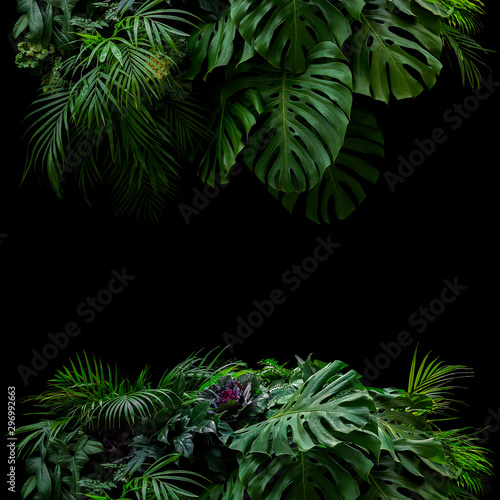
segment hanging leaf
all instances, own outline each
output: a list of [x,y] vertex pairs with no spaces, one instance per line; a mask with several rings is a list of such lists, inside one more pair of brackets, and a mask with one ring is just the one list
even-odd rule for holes
[[302,192],[318,183],[326,169],[335,159],[343,143],[352,101],[350,71],[340,50],[333,42],[323,42],[310,51],[308,58],[308,70],[299,76],[284,70],[277,70],[265,65],[244,63],[239,66],[234,79],[223,88],[222,95],[223,100],[241,89],[254,88],[261,94],[264,106],[261,121],[257,125],[243,153],[243,160],[262,182],[277,190],[288,192]]
[[184,77],[188,79],[194,78],[200,71],[204,61],[207,60],[207,71],[203,77],[203,81],[207,79],[208,74],[218,67],[227,65],[231,59],[233,52],[233,42],[236,32],[236,28],[229,14],[229,9],[216,21],[209,23],[203,23],[198,26],[190,37],[188,43],[188,50],[187,54],[190,64],[188,69]]
[[366,194],[361,180],[375,184],[378,178],[379,172],[370,162],[371,158],[376,156],[384,157],[383,138],[374,116],[366,110],[353,109],[350,122],[347,128],[345,141],[334,163],[325,170],[321,181],[310,190],[303,194],[297,193],[283,193],[268,187],[268,190],[279,200],[290,213],[301,198],[305,198],[306,208],[306,216],[311,220],[319,224],[323,221],[330,223],[332,213],[340,220],[349,216],[364,199]]
[[249,44],[275,68],[284,68],[290,71],[298,73],[304,72],[307,67],[307,56],[310,50],[322,42],[331,41],[340,47],[351,32],[349,23],[343,14],[331,3],[326,0],[288,0],[284,1],[276,0],[233,0],[231,7],[231,16],[240,33]]
[[[228,182],[227,177],[231,168],[235,165],[237,156],[243,149],[249,133],[256,122],[255,115],[263,110],[260,94],[254,90],[250,89],[245,91],[240,100],[226,100],[222,102],[214,115],[212,140],[201,162],[200,169],[200,175],[202,180],[213,187],[218,174],[222,185]],[[252,106],[256,111],[251,111]]]
[[394,12],[389,12],[386,7],[386,0],[367,0],[366,8],[361,12],[360,19],[362,23],[358,31],[351,36],[348,41],[352,55],[352,64],[354,91],[388,103],[391,94],[400,99],[414,97],[421,93],[424,87],[431,88],[434,84],[442,66],[439,59],[442,47],[439,18],[413,4],[412,11],[418,15],[415,19],[408,18]]
[[[39,6],[36,0],[17,0],[17,11],[20,13],[26,13],[28,24],[30,30],[25,39],[30,42],[38,42],[41,38],[43,34],[44,23],[43,22],[43,17]],[[25,25],[25,20],[21,21],[21,25]],[[17,26],[19,32],[23,30],[19,30],[20,26]]]

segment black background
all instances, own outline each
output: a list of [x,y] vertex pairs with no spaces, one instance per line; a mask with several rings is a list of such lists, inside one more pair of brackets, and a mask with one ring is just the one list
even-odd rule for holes
[[[372,381],[372,385],[406,387],[411,359],[417,342],[421,356],[430,351],[447,362],[474,367],[475,378],[465,381],[469,389],[458,394],[469,404],[460,408],[458,426],[483,427],[491,414],[499,414],[498,365],[498,266],[497,219],[499,86],[454,131],[445,116],[457,116],[453,106],[475,103],[471,89],[461,87],[459,73],[445,67],[434,88],[409,101],[377,104],[378,119],[386,141],[386,160],[378,182],[358,209],[346,220],[319,227],[298,211],[290,216],[249,171],[244,170],[186,224],[175,202],[156,225],[114,216],[105,196],[89,207],[72,187],[60,201],[33,171],[20,186],[26,151],[21,121],[34,97],[35,82],[13,64],[14,50],[8,35],[17,17],[14,12],[4,27],[3,50],[4,123],[0,186],[0,240],[1,327],[6,387],[15,385],[18,398],[41,391],[47,379],[77,353],[93,353],[110,363],[117,362],[124,375],[135,376],[147,363],[152,365],[153,378],[200,348],[210,349],[224,344],[223,333],[236,334],[238,316],[245,318],[277,288],[287,297],[242,344],[235,345],[233,355],[252,364],[268,356],[293,363],[294,354],[304,357],[311,353],[322,361],[342,360],[363,374],[367,361],[381,360],[382,344],[392,343],[403,330],[414,340]],[[40,351],[48,342],[47,334],[60,332],[69,321],[79,322],[81,333],[26,385],[18,374],[19,365],[30,366],[34,349]],[[416,148],[414,141],[428,139],[435,128],[442,128],[448,138],[392,193],[383,172],[397,172],[400,154],[407,159]],[[135,277],[88,325],[76,311],[78,305],[107,286],[115,268]],[[446,279],[468,287],[420,334],[409,322],[409,315],[439,298]],[[282,279],[283,273],[312,256],[319,237],[341,245],[293,292]],[[499,49],[495,32],[497,23],[490,0],[480,41],[489,48]],[[205,188],[194,172],[186,171],[179,203],[193,205],[194,190]],[[497,53],[490,55],[491,81],[500,82]],[[497,449],[500,432],[490,432],[487,445]],[[17,426],[26,422],[18,405]],[[495,483],[489,498],[498,498],[499,488]]]

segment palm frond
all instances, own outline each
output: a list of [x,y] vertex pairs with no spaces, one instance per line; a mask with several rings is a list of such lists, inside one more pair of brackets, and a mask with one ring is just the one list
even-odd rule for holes
[[[18,442],[17,449],[19,456],[28,457],[39,448],[41,442],[47,437],[51,440],[57,438],[60,432],[64,430],[74,419],[71,415],[68,417],[61,417],[53,420],[43,419],[35,423],[19,427],[16,430],[16,434],[21,434],[30,433]],[[27,415],[46,415],[46,413],[33,413]]]
[[457,28],[466,33],[471,34],[475,33],[482,28],[481,16],[485,14],[484,3],[480,0],[439,0],[442,5],[450,12],[449,16],[444,18],[447,23]]
[[180,455],[168,455],[152,464],[140,477],[133,478],[124,486],[124,490],[134,492],[139,500],[149,500],[154,498],[156,500],[171,500],[180,498],[179,495],[189,498],[198,498],[198,495],[179,485],[184,483],[188,487],[203,487],[195,478],[204,480],[205,478],[199,474],[192,471],[177,469],[173,470],[167,468],[169,464],[178,459]]
[[473,370],[463,365],[446,365],[437,358],[427,363],[430,353],[427,354],[417,368],[417,347],[414,354],[410,370],[408,386],[408,392],[410,395],[417,394],[424,394],[433,400],[433,406],[429,413],[442,414],[451,409],[452,404],[462,402],[451,397],[452,391],[464,387],[452,384],[458,378],[473,377]]
[[165,107],[165,123],[172,132],[174,142],[177,150],[182,157],[192,161],[196,153],[210,138],[208,111],[201,103],[201,99],[197,96],[191,93],[185,100],[177,100],[169,99]]
[[167,372],[164,373],[157,387],[163,388],[171,387],[179,381],[177,380],[183,380],[184,385],[183,390],[190,398],[194,398],[204,388],[212,383],[215,377],[226,373],[244,365],[237,361],[228,362],[221,365],[221,357],[226,347],[225,347],[216,352],[217,348],[210,351],[203,357],[199,356],[201,351],[192,354],[185,360],[181,362]]
[[450,63],[452,60],[451,56],[454,55],[454,59],[458,64],[461,73],[462,85],[467,82],[473,88],[479,87],[481,78],[481,73],[480,66],[488,67],[483,58],[484,55],[492,50],[484,48],[469,35],[452,26],[443,23],[441,26],[441,35]]
[[48,389],[37,396],[26,398],[37,406],[47,409],[47,415],[64,416],[74,418],[80,425],[91,427],[100,424],[112,427],[126,422],[131,425],[137,418],[150,416],[171,401],[171,391],[162,388],[154,389],[147,380],[147,367],[140,374],[136,383],[131,383],[128,379],[119,377],[117,367],[113,370],[95,357],[91,361],[85,353],[83,359],[77,355],[76,363],[70,359],[70,367],[66,366],[57,372],[53,379],[49,380]]
[[447,461],[457,472],[457,476],[454,481],[458,489],[471,497],[464,496],[450,496],[450,498],[476,498],[485,495],[489,488],[488,478],[493,475],[493,469],[491,459],[491,451],[475,443],[477,431],[472,431],[468,428],[434,432],[434,436],[443,443],[444,448]]
[[47,172],[49,181],[57,196],[61,198],[61,180],[64,167],[67,163],[67,147],[69,140],[68,125],[71,120],[71,114],[70,105],[72,97],[72,90],[58,86],[44,88],[45,93],[35,100],[33,104],[37,108],[25,118],[37,117],[35,121],[30,125],[26,132],[32,134],[28,145],[31,149],[26,164],[23,176],[23,181],[28,172],[34,164],[39,163],[43,164]]

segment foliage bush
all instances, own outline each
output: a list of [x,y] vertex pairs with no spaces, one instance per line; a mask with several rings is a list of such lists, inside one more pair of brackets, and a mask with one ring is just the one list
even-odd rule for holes
[[297,357],[297,367],[288,368],[272,359],[262,360],[257,370],[238,360],[222,361],[222,350],[204,355],[194,354],[164,374],[154,388],[145,368],[133,383],[96,359],[83,356],[57,372],[43,393],[26,399],[41,410],[41,419],[17,430],[26,436],[18,443],[29,476],[22,490],[22,499],[32,496],[36,500],[120,499],[161,500],[196,498],[208,500],[335,499],[343,500],[422,499],[477,499],[486,492],[492,471],[490,451],[480,445],[472,428],[442,428],[455,401],[452,397],[456,379],[471,376],[471,369],[424,358],[418,366],[415,351],[407,389],[369,387],[362,383],[360,375],[341,361],[325,362]]
[[41,81],[41,89],[28,120],[29,150],[25,173],[37,163],[59,197],[71,171],[85,199],[90,203],[88,191],[109,189],[117,213],[140,214],[157,221],[168,200],[175,197],[182,169],[195,167],[203,181],[213,186],[228,183],[231,169],[241,160],[290,212],[303,197],[307,216],[318,223],[348,217],[364,198],[366,189],[377,181],[379,164],[384,154],[384,141],[371,105],[375,101],[413,98],[434,85],[443,65],[443,53],[456,60],[464,83],[478,86],[485,50],[474,39],[485,11],[481,0],[148,0],[16,0],[20,16],[13,29],[14,37],[22,37],[16,58],[19,68],[29,68]]

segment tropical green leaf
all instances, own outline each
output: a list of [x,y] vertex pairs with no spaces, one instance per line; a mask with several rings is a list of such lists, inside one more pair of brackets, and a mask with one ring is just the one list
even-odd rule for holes
[[247,498],[245,489],[239,478],[238,470],[235,470],[226,482],[209,485],[206,488],[199,497],[199,500],[243,500]]
[[323,42],[309,51],[307,71],[299,75],[283,70],[272,69],[267,65],[259,65],[248,62],[240,65],[236,71],[237,76],[222,89],[223,102],[231,95],[242,89],[255,88],[261,94],[264,106],[261,120],[257,124],[243,153],[243,160],[261,181],[278,190],[286,192],[301,192],[311,188],[320,181],[327,167],[335,160],[344,140],[352,101],[350,71],[340,50],[333,42]]
[[421,93],[424,87],[431,88],[434,84],[442,66],[439,59],[442,47],[439,18],[412,3],[412,9],[417,15],[413,20],[395,12],[389,12],[386,7],[386,0],[367,0],[366,8],[360,13],[361,24],[358,31],[349,38],[348,42],[352,60],[354,91],[388,103],[391,94],[398,99],[414,97]]
[[[445,481],[443,486],[439,484],[439,481],[423,480],[421,478],[409,475],[407,476],[401,473],[401,465],[388,458],[380,459],[379,463],[371,472],[369,478],[369,489],[360,498],[360,500],[407,500],[410,493],[405,493],[404,490],[418,494],[425,500],[448,500],[447,489],[446,490],[447,482]],[[434,485],[442,487],[437,489]]]
[[211,137],[211,132],[209,126],[208,107],[202,105],[201,97],[192,92],[186,99],[180,100],[169,100],[165,107],[165,124],[171,130],[172,136],[172,140],[175,144],[175,148],[183,158],[193,161],[198,151],[207,145]]
[[204,61],[207,60],[207,69],[203,77],[204,82],[213,70],[218,67],[227,65],[231,59],[234,50],[234,46],[233,42],[236,34],[236,28],[232,20],[228,10],[221,15],[218,20],[210,23],[203,23],[198,26],[191,35],[188,42],[188,50],[187,54],[190,64],[188,69],[184,77],[188,79],[194,78],[200,71]]
[[62,10],[61,19],[61,25],[63,33],[71,39],[73,38],[73,28],[71,28],[70,19],[71,21],[72,12],[79,0],[44,0],[48,3],[54,7]]
[[456,429],[444,431],[438,431],[434,433],[435,438],[439,440],[443,445],[447,460],[450,465],[456,472],[456,477],[453,482],[460,488],[466,499],[466,491],[474,498],[480,497],[486,495],[490,487],[488,479],[492,474],[492,458],[491,451],[477,444],[477,432],[467,428],[464,429]]
[[365,4],[365,0],[340,0],[344,7],[349,13],[353,18],[359,20],[360,18],[360,14]]
[[331,3],[327,0],[298,0],[286,2],[274,0],[233,0],[231,4],[231,16],[240,33],[249,44],[275,68],[283,68],[295,73],[301,73],[305,71],[308,65],[308,53],[319,44],[328,41],[335,43],[339,48],[351,33],[350,25],[344,15]]
[[373,114],[365,110],[352,108],[351,120],[348,124],[344,143],[334,163],[325,170],[321,181],[304,194],[294,193],[282,193],[271,188],[267,188],[275,197],[279,199],[288,211],[292,211],[301,198],[305,198],[306,206],[306,214],[308,218],[319,224],[323,221],[330,223],[332,212],[339,220],[347,218],[356,208],[356,204],[362,203],[365,197],[365,192],[361,181],[367,181],[373,184],[377,182],[379,171],[370,163],[371,157],[384,157],[384,141],[380,130]]
[[449,60],[454,54],[454,62],[456,62],[460,70],[462,85],[467,82],[471,87],[476,88],[480,87],[481,75],[480,67],[488,67],[484,60],[484,55],[492,51],[483,47],[469,35],[464,33],[455,27],[443,23],[441,27],[441,35]]
[[[27,41],[34,42],[38,42],[42,38],[44,26],[42,13],[36,0],[17,0],[17,11],[26,14],[30,32],[25,37]],[[24,20],[21,24],[25,24]]]
[[[277,455],[294,455],[294,450],[290,447],[289,440],[291,439],[299,451],[307,451],[319,445],[331,448],[343,441],[349,442],[351,432],[362,429],[368,435],[369,411],[373,406],[373,401],[365,390],[357,390],[359,374],[351,370],[345,374],[340,373],[345,366],[341,361],[329,364],[311,376],[283,406],[275,411],[267,420],[236,431],[229,446],[243,453],[260,453],[269,454],[273,451]],[[378,455],[377,440],[370,451]]]
[[449,409],[453,403],[460,402],[450,397],[451,391],[462,387],[450,383],[459,378],[464,378],[473,376],[473,370],[463,365],[446,365],[437,358],[427,363],[430,352],[425,356],[418,368],[417,366],[417,350],[416,348],[410,370],[408,389],[410,395],[415,393],[428,396],[434,402],[431,408],[424,413],[438,413],[442,414]]
[[62,470],[60,464],[56,464],[53,471],[52,478],[53,489],[52,490],[52,500],[58,500],[61,498],[62,484]]
[[252,89],[247,89],[239,99],[228,99],[221,102],[212,119],[212,125],[209,130],[213,130],[212,139],[200,163],[200,179],[214,187],[217,178],[223,184],[227,184],[229,171],[236,163],[237,156],[245,147],[250,131],[256,122],[256,115],[263,111],[262,99],[259,93]]
[[38,496],[40,500],[50,500],[52,493],[52,483],[48,469],[46,465],[43,461],[41,457],[37,458],[39,462],[35,473]]
[[358,485],[351,472],[347,470],[348,466],[330,453],[325,449],[313,449],[305,453],[301,451],[295,455],[281,456],[269,459],[266,455],[258,455],[250,454],[240,460],[240,479],[252,498],[264,498],[268,500],[321,500],[325,498],[333,500],[355,500],[359,498],[360,492]]
[[29,18],[27,14],[22,14],[14,25],[12,35],[14,39],[18,38],[23,31],[28,27],[29,23]]
[[198,487],[202,485],[195,479],[204,479],[203,476],[191,471],[176,469],[168,469],[166,466],[177,459],[180,455],[169,455],[156,462],[143,472],[141,476],[131,479],[124,487],[124,491],[128,491],[135,492],[139,500],[150,500],[151,488],[154,492],[154,496],[155,500],[171,500],[178,499],[180,494],[190,498],[197,498],[199,496],[179,485],[181,484],[186,487]]
[[482,27],[481,16],[485,14],[485,7],[482,0],[440,0],[440,3],[446,7],[450,14],[445,20],[446,23],[458,29],[466,34],[472,34],[478,32]]
[[435,15],[445,18],[449,15],[452,9],[447,10],[443,4],[440,0],[412,0],[422,7],[430,12]]
[[32,473],[28,478],[23,485],[22,489],[21,490],[21,496],[22,500],[25,500],[29,495],[35,488],[37,483],[36,475]]
[[47,4],[43,12],[44,24],[43,34],[41,38],[41,43],[44,48],[47,48],[52,39],[53,27],[53,8],[51,4]]

